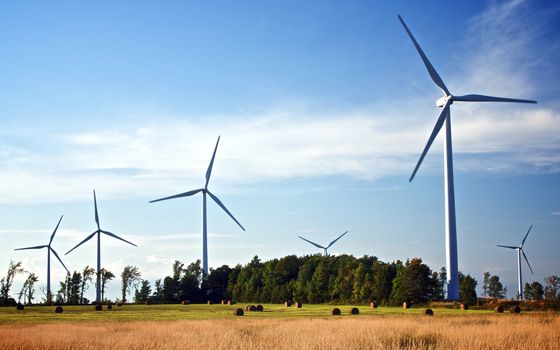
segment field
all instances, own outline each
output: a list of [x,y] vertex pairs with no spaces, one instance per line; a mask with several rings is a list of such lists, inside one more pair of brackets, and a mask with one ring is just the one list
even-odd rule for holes
[[518,314],[496,314],[491,311],[464,311],[448,309],[434,309],[435,316],[425,316],[422,309],[381,308],[373,309],[362,305],[359,315],[350,315],[351,306],[338,306],[342,312],[342,316],[331,316],[332,305],[304,305],[302,309],[289,308],[279,305],[264,304],[264,312],[246,312],[244,317],[233,317],[233,310],[246,304],[232,305],[127,305],[100,312],[94,311],[92,306],[77,306],[65,307],[63,314],[53,314],[53,307],[26,307],[24,311],[18,311],[13,308],[0,308],[0,349],[143,349],[147,348],[172,349],[429,349],[560,349],[560,314],[550,312],[534,312]]

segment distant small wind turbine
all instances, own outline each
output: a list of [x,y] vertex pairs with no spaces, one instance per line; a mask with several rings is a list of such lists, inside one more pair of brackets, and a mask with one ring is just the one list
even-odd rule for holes
[[345,231],[345,232],[332,241],[325,247],[300,236],[297,236],[301,239],[319,248],[324,250],[324,255],[327,256],[328,254],[327,250],[335,243],[346,234],[349,232],[347,231]]
[[522,254],[532,274],[533,272],[531,267],[523,249],[524,244],[532,228],[532,224],[522,241],[520,246],[497,245],[499,247],[505,248],[512,249],[517,251],[517,255],[518,277],[518,299],[523,299],[523,294],[522,275],[522,271],[521,254]]
[[218,137],[216,145],[209,165],[206,174],[206,181],[203,188],[193,190],[183,193],[171,196],[150,201],[150,203],[171,199],[191,196],[200,192],[202,192],[202,203],[203,209],[202,218],[203,234],[202,238],[203,252],[203,266],[202,266],[204,275],[208,275],[208,262],[207,239],[207,225],[206,202],[206,195],[208,194],[239,226],[244,232],[245,229],[218,198],[208,190],[208,186],[216,153],[220,139],[220,137]]
[[438,118],[434,128],[415,168],[409,180],[412,181],[431,145],[445,122],[444,159],[445,163],[444,167],[445,173],[445,213],[446,247],[447,288],[448,292],[447,298],[450,300],[459,300],[458,268],[455,206],[452,149],[450,105],[457,101],[464,102],[506,102],[529,103],[536,103],[536,101],[489,96],[474,94],[459,96],[452,95],[432,65],[407,26],[401,16],[397,16],[422,59],[427,70],[433,81],[441,90],[444,96],[440,98],[436,101],[436,105],[443,108]]
[[69,254],[71,252],[78,247],[89,240],[94,236],[97,235],[97,271],[96,294],[96,302],[99,306],[101,303],[101,283],[100,279],[101,277],[100,270],[101,272],[100,254],[100,239],[101,233],[120,240],[125,242],[136,247],[136,244],[130,242],[108,231],[102,230],[100,227],[98,211],[96,199],[96,194],[94,189],[93,191],[94,197],[95,219],[97,226],[97,230],[95,231],[74,247],[68,251],[65,255]]
[[50,240],[48,245],[43,245],[30,247],[20,248],[14,250],[23,250],[38,249],[47,248],[47,253],[48,251],[47,258],[47,304],[50,304],[52,301],[52,297],[50,281],[50,253],[52,252],[68,273],[68,270],[56,252],[51,246],[53,240],[62,219],[64,215],[62,215],[57,224],[52,234],[51,235]]

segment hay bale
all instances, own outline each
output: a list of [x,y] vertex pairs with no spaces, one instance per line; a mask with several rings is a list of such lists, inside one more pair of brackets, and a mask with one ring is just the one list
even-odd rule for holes
[[234,300],[228,300],[227,303],[227,305],[235,305],[236,303],[236,301]]
[[145,305],[151,305],[152,303],[152,301],[150,300],[146,300],[145,303]]
[[351,315],[358,315],[359,313],[359,309],[355,307],[351,309],[350,312]]
[[248,312],[249,311],[253,312],[257,311],[257,307],[254,305],[250,305],[249,308]]
[[113,307],[112,304],[108,304],[107,308],[108,310],[112,310]]
[[302,303],[301,302],[297,302],[294,304],[296,308],[302,308]]
[[221,300],[220,303],[221,305],[225,305],[226,303],[226,301],[225,300]]
[[502,313],[504,312],[504,308],[502,306],[498,306],[494,309],[496,313]]
[[411,303],[409,302],[404,302],[402,306],[404,310],[405,309],[409,309],[411,305]]
[[[188,300],[184,300],[180,303],[183,305],[189,305],[190,303],[190,301]],[[212,302],[208,302],[209,306],[211,303]]]
[[102,305],[100,304],[96,304],[95,306],[95,310],[98,311],[102,311]]
[[434,313],[432,309],[428,308],[426,310],[425,308],[424,314],[428,316],[433,316]]
[[212,305],[213,303],[213,301],[209,300],[207,302],[208,305]]
[[371,302],[370,304],[370,308],[374,309],[378,307],[378,303],[376,302]]
[[118,306],[116,307],[121,307],[124,305],[120,302],[119,301],[116,305]]
[[63,313],[63,307],[61,306],[57,306],[55,309],[55,313]]
[[286,306],[284,307],[291,307],[292,306],[292,302],[290,301],[285,301],[284,305]]
[[243,316],[244,314],[244,313],[243,309],[239,308],[238,308],[234,311],[233,315],[234,313],[234,316]]
[[341,315],[341,310],[338,308],[333,308],[335,309],[332,309],[331,313],[334,317],[335,316]]
[[16,307],[17,310],[19,311],[23,311],[24,309],[24,305],[20,303],[18,303]]
[[246,305],[245,307],[245,311],[249,311],[251,305]]
[[261,312],[264,310],[263,306],[260,304],[259,303],[256,307],[256,311]]
[[466,304],[461,304],[460,307],[460,309],[464,311],[469,309],[469,306]]
[[511,313],[515,313],[519,314],[521,312],[521,308],[519,306],[515,305],[516,306],[512,306],[510,310]]

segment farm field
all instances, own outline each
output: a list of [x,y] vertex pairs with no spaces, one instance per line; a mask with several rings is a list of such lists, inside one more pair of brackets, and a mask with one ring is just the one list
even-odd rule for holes
[[27,307],[22,313],[10,308],[0,308],[0,349],[140,349],[151,348],[176,349],[335,349],[560,349],[560,314],[551,312],[528,312],[517,315],[506,313],[499,315],[491,311],[464,311],[452,309],[434,309],[435,316],[425,316],[421,308],[404,309],[387,307],[372,309],[366,306],[360,307],[360,315],[349,315],[351,306],[338,306],[342,312],[342,316],[330,316],[333,305],[304,305],[302,309],[286,308],[281,305],[264,304],[264,312],[246,312],[244,317],[233,317],[233,310],[246,304],[231,305],[127,305],[102,312],[95,312],[92,306],[77,306],[65,307],[63,314],[53,314],[53,307]]

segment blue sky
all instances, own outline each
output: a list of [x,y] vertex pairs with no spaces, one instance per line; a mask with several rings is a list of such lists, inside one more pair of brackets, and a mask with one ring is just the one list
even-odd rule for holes
[[[560,273],[560,107],[559,94],[560,6],[554,1],[463,1],[450,6],[445,2],[296,1],[188,2],[48,2],[5,3],[0,6],[0,264],[3,272],[11,259],[20,260],[45,283],[45,253],[13,252],[14,248],[46,243],[61,213],[65,215],[53,247],[62,254],[94,230],[92,188],[97,190],[102,227],[138,244],[137,249],[103,237],[102,264],[118,274],[127,263],[137,265],[150,282],[169,273],[173,259],[189,262],[201,258],[201,199],[197,197],[152,204],[148,200],[201,187],[217,136],[221,138],[210,186],[248,231],[244,233],[215,204],[209,203],[209,265],[246,263],[256,254],[263,259],[316,252],[313,247],[296,238],[298,234],[325,243],[346,230],[350,231],[330,252],[374,255],[386,261],[420,256],[435,270],[445,265],[442,144],[439,136],[412,184],[407,181],[439,113],[434,102],[440,95],[396,17],[401,14],[451,91],[457,94],[477,93],[539,100],[539,105],[493,104],[455,104],[452,109],[459,254],[459,269],[481,281],[484,270],[500,276],[512,297],[516,290],[516,258],[514,252],[497,249],[494,244],[518,244],[531,223],[534,227],[525,248],[536,274],[525,274],[525,280],[542,282],[545,276]],[[95,263],[94,241],[63,258],[69,268],[78,270]],[[54,282],[65,275],[60,266],[53,264]],[[118,296],[119,281],[110,284],[109,297]]]

